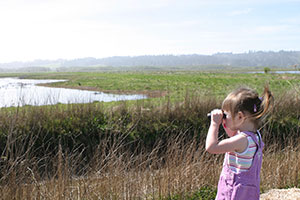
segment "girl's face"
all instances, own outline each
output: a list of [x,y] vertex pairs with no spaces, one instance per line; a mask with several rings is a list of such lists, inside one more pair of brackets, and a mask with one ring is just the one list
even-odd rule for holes
[[[228,111],[224,110],[225,115],[226,113],[226,117],[223,121],[223,126],[228,136],[231,137],[237,134],[238,129],[237,128],[235,125],[235,119],[233,119],[231,113]],[[237,117],[236,115],[235,118]]]

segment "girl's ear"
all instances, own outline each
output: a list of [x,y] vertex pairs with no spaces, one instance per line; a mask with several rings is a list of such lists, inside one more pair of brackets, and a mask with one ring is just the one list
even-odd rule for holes
[[245,116],[243,112],[239,111],[236,116],[236,120],[237,120],[235,123],[236,126],[238,127],[244,122],[245,118]]
[[239,120],[243,120],[245,117],[244,113],[240,111],[237,113],[237,115]]

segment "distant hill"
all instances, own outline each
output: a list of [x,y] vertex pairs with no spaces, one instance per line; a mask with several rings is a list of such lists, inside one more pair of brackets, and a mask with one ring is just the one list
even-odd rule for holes
[[23,70],[30,69],[31,71],[38,68],[38,71],[51,71],[59,69],[63,69],[80,67],[82,69],[86,67],[122,67],[126,68],[131,67],[155,67],[162,67],[173,68],[180,67],[198,67],[205,66],[206,69],[210,67],[218,66],[229,67],[261,67],[284,68],[289,68],[294,65],[300,65],[300,51],[282,51],[276,52],[270,51],[266,52],[262,51],[250,51],[246,53],[235,54],[231,53],[219,53],[211,55],[200,55],[196,54],[184,55],[156,55],[134,56],[119,56],[104,58],[95,58],[91,57],[68,60],[61,59],[57,60],[37,60],[30,62],[22,62],[0,63],[0,71]]

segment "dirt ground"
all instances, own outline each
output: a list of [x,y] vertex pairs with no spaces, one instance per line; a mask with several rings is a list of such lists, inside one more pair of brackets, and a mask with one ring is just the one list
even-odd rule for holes
[[260,200],[300,200],[300,189],[298,188],[292,188],[288,189],[273,189],[265,193],[261,194]]

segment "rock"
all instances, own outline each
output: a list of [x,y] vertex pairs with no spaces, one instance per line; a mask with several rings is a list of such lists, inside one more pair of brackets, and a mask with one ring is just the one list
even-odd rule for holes
[[260,199],[261,200],[300,200],[300,189],[298,188],[291,188],[287,189],[273,189],[269,191],[266,193],[261,194]]

